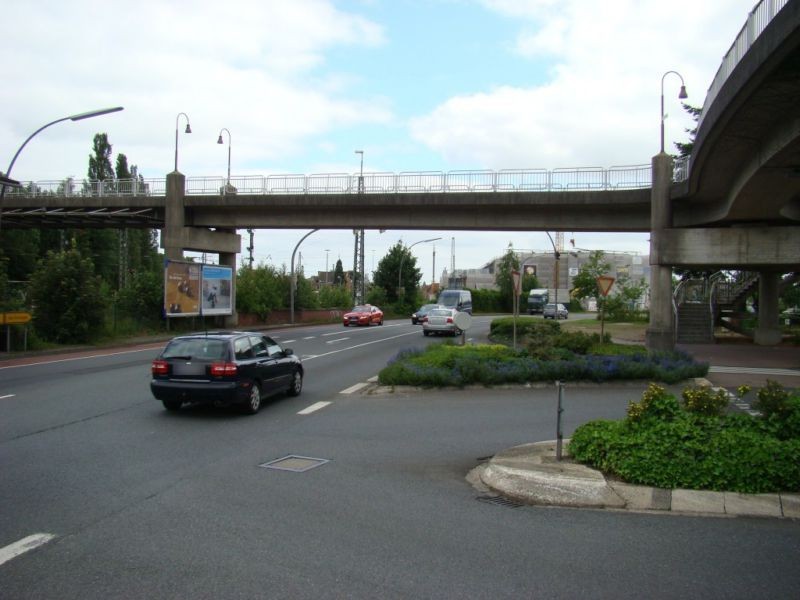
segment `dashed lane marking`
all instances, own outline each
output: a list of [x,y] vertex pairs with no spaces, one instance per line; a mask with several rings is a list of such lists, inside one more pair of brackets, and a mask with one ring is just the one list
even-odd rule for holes
[[311,405],[297,413],[299,415],[307,415],[326,407],[332,403],[328,401],[322,401]]
[[349,337],[345,337],[343,338],[332,340],[326,341],[326,344],[333,344],[348,340],[351,338]]
[[292,343],[296,341],[295,339],[291,339],[289,340],[284,340],[280,343],[285,344]]
[[340,394],[352,394],[360,390],[369,385],[369,382],[360,382],[341,391]]
[[6,394],[8,395],[4,395],[0,396],[0,400],[11,398],[15,396],[15,394]]
[[314,338],[317,336],[308,336],[301,339],[306,340],[316,339]]
[[26,537],[0,549],[0,565],[18,556],[45,544],[55,538],[55,535],[47,533],[38,533]]
[[418,330],[410,332],[398,334],[398,335],[385,338],[382,338],[340,349],[335,350],[311,357],[312,358],[316,358],[323,357],[370,345],[389,341],[410,335],[419,335]]

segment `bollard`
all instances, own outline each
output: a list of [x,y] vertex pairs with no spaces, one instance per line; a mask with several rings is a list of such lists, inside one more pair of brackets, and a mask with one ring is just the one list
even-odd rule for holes
[[556,455],[557,461],[562,461],[562,444],[563,440],[562,417],[563,409],[562,405],[563,397],[563,390],[564,386],[562,382],[555,381],[558,392],[557,413],[557,436]]

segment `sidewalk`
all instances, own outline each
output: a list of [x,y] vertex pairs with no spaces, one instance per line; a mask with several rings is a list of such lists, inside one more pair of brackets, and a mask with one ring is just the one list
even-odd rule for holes
[[547,441],[513,447],[499,453],[470,473],[466,479],[482,492],[492,492],[524,504],[582,508],[607,509],[704,516],[739,516],[800,519],[800,494],[747,494],[676,489],[672,490],[627,484],[607,478],[600,472],[572,461],[565,451],[561,461],[556,460],[556,441]]

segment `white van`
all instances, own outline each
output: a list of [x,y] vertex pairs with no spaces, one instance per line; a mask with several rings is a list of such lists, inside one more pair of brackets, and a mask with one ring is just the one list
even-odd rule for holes
[[452,290],[445,290],[441,291],[437,301],[438,304],[449,308],[453,308],[461,312],[466,312],[472,315],[472,298],[470,290],[462,290],[454,289]]

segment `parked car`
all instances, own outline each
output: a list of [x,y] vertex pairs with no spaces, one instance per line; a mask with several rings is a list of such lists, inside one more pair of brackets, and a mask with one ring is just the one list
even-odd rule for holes
[[426,337],[433,333],[445,335],[446,334],[454,336],[462,334],[462,331],[455,325],[455,316],[458,311],[454,309],[442,307],[438,307],[431,310],[428,314],[427,319],[423,321],[423,333]]
[[432,309],[441,307],[441,305],[435,304],[425,304],[419,308],[416,312],[411,315],[411,320],[412,324],[418,324],[423,323],[426,318],[428,314]]
[[283,348],[271,338],[256,332],[217,331],[178,336],[172,339],[152,363],[151,393],[170,411],[178,411],[185,402],[212,404],[219,406],[239,405],[248,415],[258,413],[264,397],[285,391],[289,396],[298,396],[302,390],[304,369],[300,359],[288,348]]
[[356,325],[363,325],[368,326],[374,323],[379,325],[383,325],[384,316],[382,311],[377,306],[369,305],[359,305],[343,315],[343,326]]
[[565,305],[561,304],[547,303],[543,310],[543,316],[546,320],[548,318],[555,319],[568,319],[569,312]]

